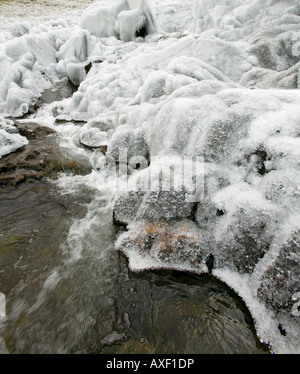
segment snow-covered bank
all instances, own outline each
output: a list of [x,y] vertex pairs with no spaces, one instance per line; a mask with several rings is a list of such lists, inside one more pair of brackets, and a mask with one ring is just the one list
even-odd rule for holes
[[[142,157],[146,162],[146,170],[131,170],[130,184],[139,179],[142,186],[148,182],[148,173],[167,181],[170,170],[176,170],[177,159],[199,157],[203,167],[191,177],[204,183],[201,198],[191,205],[184,202],[182,191],[132,190],[117,194],[114,212],[115,218],[130,228],[117,240],[116,247],[128,255],[132,269],[171,268],[200,272],[209,270],[236,290],[245,300],[255,320],[260,339],[270,343],[274,352],[299,353],[300,321],[294,312],[295,296],[300,290],[299,224],[300,208],[299,194],[300,176],[299,168],[300,100],[299,68],[300,44],[300,10],[298,0],[261,2],[256,0],[169,1],[165,0],[148,1],[154,13],[148,13],[147,2],[116,1],[114,10],[107,2],[96,3],[71,25],[62,20],[33,27],[18,23],[23,35],[11,38],[0,45],[0,112],[5,116],[22,116],[45,89],[62,80],[70,80],[79,87],[72,97],[43,106],[35,115],[80,146],[80,141],[92,145],[107,146],[107,155],[117,162],[122,148],[128,151],[129,158]],[[104,155],[95,152],[92,157],[93,164],[103,175],[106,167]],[[100,183],[97,171],[85,178],[86,183]],[[111,14],[108,22],[94,22],[104,12]],[[155,15],[155,27],[147,29],[144,20],[151,21]],[[164,160],[162,170],[158,173],[159,157]],[[146,29],[144,39],[138,32],[142,26]],[[74,125],[74,121],[85,121],[84,127]],[[213,265],[208,265],[209,255],[214,257]],[[184,179],[183,187],[187,188],[188,181]]]

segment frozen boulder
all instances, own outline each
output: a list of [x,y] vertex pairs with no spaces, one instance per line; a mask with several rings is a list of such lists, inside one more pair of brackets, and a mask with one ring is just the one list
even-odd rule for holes
[[[270,37],[266,36],[258,37],[256,36],[258,40],[253,47],[253,51],[258,58],[259,66],[265,69],[273,70],[278,72],[290,69],[293,66],[299,61],[299,56],[295,52],[293,47],[295,43],[292,41],[296,39],[293,32],[283,32],[275,37],[272,34]],[[298,26],[299,29],[299,23]]]
[[140,36],[144,37],[149,34],[155,32],[157,28],[155,18],[147,0],[112,0],[106,1],[97,2],[93,4],[85,10],[80,20],[79,25],[82,29],[87,29],[91,34],[101,38],[106,37],[114,36],[126,42],[133,40]]
[[221,189],[215,193],[212,200],[219,210],[220,217],[213,229],[216,243],[216,249],[217,267],[225,267],[230,268],[241,273],[252,273],[257,264],[269,250],[273,240],[279,217],[280,211],[258,191],[250,187],[247,183],[240,182]]
[[218,223],[221,227],[226,221],[226,233],[216,241],[217,251],[217,259],[218,267],[227,267],[236,270],[240,273],[252,273],[258,263],[270,249],[274,235],[272,224],[275,220],[271,213],[253,209],[251,207],[247,208],[240,207],[233,214],[228,216],[222,210],[222,216]]
[[63,43],[56,55],[57,60],[65,60],[75,63],[82,62],[86,60],[89,53],[89,40],[90,34],[85,30],[75,30],[67,40],[65,43]]
[[25,21],[21,21],[23,22],[18,22],[13,24],[10,28],[10,33],[11,31],[12,36],[17,37],[19,37],[25,34],[29,33],[29,32],[31,26]]
[[91,129],[86,129],[80,132],[80,143],[90,148],[92,148],[107,147],[108,143],[108,136],[107,132],[101,131],[97,128],[89,128]]
[[162,220],[154,223],[144,220],[130,226],[129,231],[122,234],[118,239],[116,245],[116,249],[122,252],[129,257],[129,265],[132,270],[143,270],[146,268],[164,268],[181,269],[202,268],[205,272],[206,266],[203,260],[203,254],[200,231],[194,223],[188,220],[182,220],[172,223]]
[[254,87],[262,89],[268,89],[272,88],[281,89],[296,89],[299,87],[298,82],[300,63],[298,63],[289,69],[279,72],[261,68],[252,68],[249,72],[245,73],[241,81],[241,84],[247,87]]
[[155,222],[161,220],[165,220],[169,221],[186,218],[194,219],[195,210],[197,202],[201,200],[201,196],[203,191],[202,184],[203,184],[201,163],[196,163],[175,158],[164,158],[160,159],[152,159],[151,166],[135,173],[129,177],[128,183],[115,199],[113,213],[114,211],[114,222],[123,225],[127,225],[131,222],[143,219]]
[[117,114],[113,112],[107,112],[109,113],[102,114],[94,118],[87,122],[86,126],[89,128],[94,127],[92,128],[97,128],[102,131],[107,131],[115,129],[117,125]]
[[290,236],[281,246],[278,254],[274,261],[270,264],[262,275],[260,281],[260,285],[257,291],[258,297],[265,303],[270,306],[275,310],[280,312],[284,311],[290,314],[292,312],[295,302],[293,295],[300,291],[299,285],[300,269],[300,229],[291,233]]
[[142,163],[144,167],[148,166],[149,152],[147,144],[145,141],[143,133],[140,129],[135,130],[125,125],[123,126],[119,126],[115,133],[113,135],[110,143],[108,149],[107,156],[109,157],[117,163]]
[[127,191],[129,192],[120,193],[114,201],[113,215],[114,223],[120,225],[127,225],[131,222],[142,219],[146,219],[154,222],[162,219],[171,220],[182,218],[191,217],[193,216],[195,204],[186,200],[186,194],[182,191],[151,191],[147,192],[143,191]]
[[120,36],[120,39],[126,42],[133,40],[140,36],[142,37],[146,36],[146,19],[141,10],[137,9],[126,11],[121,12],[118,16],[117,28]]
[[120,0],[111,0],[109,1],[103,1],[95,2],[84,11],[81,18],[79,22],[79,26],[84,29],[88,30],[92,35],[99,37],[108,37],[113,36],[117,37],[118,35],[115,29],[115,25],[117,21],[117,16],[120,12],[129,8],[126,1]]

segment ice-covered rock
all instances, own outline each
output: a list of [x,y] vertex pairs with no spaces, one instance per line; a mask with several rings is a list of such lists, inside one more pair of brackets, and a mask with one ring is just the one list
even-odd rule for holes
[[162,219],[169,220],[189,217],[193,215],[193,208],[195,204],[186,200],[186,196],[185,192],[179,191],[161,191],[157,192],[129,191],[130,192],[121,193],[116,199],[114,205],[114,222],[121,225],[128,225],[130,222],[137,221],[141,219],[147,219],[155,222]]
[[147,0],[111,0],[109,1],[103,1],[94,3],[84,11],[79,24],[83,29],[87,29],[94,35],[102,38],[105,37],[115,36],[126,42],[133,40],[140,36],[143,37],[156,31],[156,22],[152,11]]
[[180,269],[196,265],[204,271],[207,271],[203,255],[200,231],[194,223],[188,220],[183,220],[173,223],[159,220],[155,222],[145,220],[131,225],[129,231],[120,236],[116,244],[116,248],[124,253],[130,260],[130,267],[136,271],[152,268],[165,268]]
[[[114,160],[115,162],[120,163],[132,163],[136,162],[145,163],[144,167],[148,166],[149,152],[147,143],[145,141],[143,132],[139,129],[135,130],[129,126],[123,125],[125,126],[119,126],[117,130],[113,135],[108,147],[107,156]],[[140,160],[139,162],[138,157]]]
[[41,96],[45,90],[50,89],[57,82],[61,81],[62,75],[58,74],[55,68],[57,64],[57,42],[59,39],[63,45],[70,35],[69,29],[63,34],[61,30],[52,30],[45,27],[42,31],[38,29],[12,39],[6,42],[0,50],[0,78],[1,82],[0,93],[0,108],[2,113],[15,117],[19,117],[28,112],[33,105]]
[[300,230],[292,233],[290,237],[281,247],[278,255],[262,275],[261,279],[261,283],[258,290],[258,294],[259,298],[276,310],[281,311],[291,312],[294,304],[293,295],[299,291],[300,261],[300,245],[299,236]]
[[142,219],[148,220],[154,222],[161,220],[169,221],[186,218],[194,218],[195,210],[197,202],[201,199],[203,192],[203,176],[201,173],[203,166],[202,160],[193,163],[192,160],[183,160],[179,157],[171,158],[153,158],[149,167],[141,167],[138,169],[143,169],[130,176],[127,184],[122,187],[122,191],[116,197],[113,210],[114,222],[123,225],[127,225],[135,221]]
[[113,0],[111,1],[102,1],[96,2],[89,6],[83,13],[81,18],[79,22],[80,27],[89,31],[95,36],[100,37],[118,36],[115,26],[117,21],[117,17],[119,13],[125,10],[129,10],[129,7],[126,1],[122,0]]
[[277,88],[278,89],[295,89],[299,88],[298,81],[300,63],[297,63],[289,69],[279,72],[267,69],[259,68],[255,68],[251,69],[248,73],[245,73],[241,81],[241,84],[247,87],[255,87],[263,89]]
[[92,148],[96,148],[103,147],[108,145],[108,135],[105,131],[101,131],[97,128],[88,128],[90,129],[81,130],[79,140],[80,138],[80,143],[88,147]]
[[126,42],[133,40],[140,36],[146,36],[146,18],[140,9],[131,9],[133,10],[123,11],[118,15],[118,20],[116,26],[117,31],[118,29],[118,34],[120,35],[120,39]]
[[97,128],[102,131],[106,131],[113,130],[116,128],[117,124],[117,116],[115,112],[110,112],[112,113],[107,113],[99,116],[90,120],[86,125],[89,128]]
[[[143,109],[136,109],[128,114],[128,120],[135,119],[135,126],[139,125],[143,129],[151,158],[159,157],[171,160],[175,153],[187,157],[198,156],[203,158],[203,169],[197,172],[198,180],[202,180],[204,193],[195,204],[188,205],[183,195],[161,190],[157,192],[131,189],[119,195],[115,203],[115,220],[130,226],[128,236],[124,235],[117,247],[130,257],[130,265],[134,269],[141,269],[143,259],[145,268],[169,266],[170,260],[160,255],[158,263],[151,251],[143,251],[136,241],[142,234],[137,224],[143,219],[155,223],[165,220],[172,224],[178,219],[192,218],[199,230],[202,258],[205,263],[209,255],[213,256],[212,274],[218,274],[224,270],[248,279],[247,286],[255,295],[259,288],[260,299],[251,300],[250,305],[257,303],[253,313],[261,313],[262,302],[278,314],[276,329],[282,320],[280,312],[281,306],[272,301],[268,301],[275,292],[276,284],[269,290],[267,286],[269,277],[276,279],[276,273],[280,266],[284,267],[286,287],[295,279],[299,265],[293,258],[291,263],[285,258],[298,250],[290,240],[278,257],[274,252],[280,234],[285,226],[291,210],[297,215],[299,211],[298,169],[299,165],[299,103],[300,98],[298,90],[252,90],[236,88],[222,90],[198,97],[170,97],[166,100],[152,105],[147,113],[157,113],[145,122]],[[146,172],[156,167],[153,161],[148,169],[135,173],[129,179],[129,186],[138,179],[143,187]],[[203,271],[202,263],[189,263],[180,260],[180,255],[177,259],[186,270]],[[269,256],[274,256],[275,262],[267,272],[264,264]],[[160,177],[163,179],[168,174],[163,172],[150,181],[157,185]],[[244,290],[238,282],[233,283],[236,290]],[[176,264],[176,250],[172,254],[172,264]],[[292,306],[290,291],[286,297],[290,300],[287,309]],[[296,288],[291,284],[291,292],[297,292]],[[257,281],[258,273],[263,281]],[[284,320],[287,326],[291,323]],[[174,175],[179,175],[176,169]]]
[[200,32],[204,29],[205,25],[205,22],[209,16],[209,1],[203,0],[193,0],[193,11],[194,25],[194,29],[196,32]]
[[10,31],[13,36],[15,37],[19,37],[23,35],[28,33],[30,29],[30,26],[28,22],[24,21],[23,22],[19,22],[15,23],[10,27]]

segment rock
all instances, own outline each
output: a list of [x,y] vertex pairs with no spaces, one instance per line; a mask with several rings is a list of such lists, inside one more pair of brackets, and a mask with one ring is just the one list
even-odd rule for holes
[[139,266],[136,262],[136,256],[144,258],[145,263],[141,264],[143,267],[148,266],[144,264],[149,262],[150,268],[155,262],[156,266],[176,268],[185,266],[189,268],[195,267],[198,271],[202,265],[203,251],[201,239],[201,233],[198,227],[191,221],[187,220],[183,220],[176,222],[169,222],[161,220],[154,223],[146,220],[137,223],[131,226],[129,231],[122,234],[119,238],[116,244],[116,249],[119,250],[129,257],[130,262],[136,264],[132,267]]
[[143,132],[139,129],[135,130],[126,126],[120,126],[113,135],[107,151],[107,156],[114,160],[117,163],[128,163],[135,160],[139,159],[144,160],[148,165],[149,157],[149,151],[148,146],[144,138]]
[[151,159],[151,165],[148,167],[144,165],[130,175],[127,185],[122,185],[122,189],[116,197],[113,209],[114,222],[125,226],[132,222],[142,219],[148,220],[153,222],[163,220],[169,221],[179,219],[188,218],[194,220],[195,216],[195,212],[197,204],[202,198],[203,186],[202,164],[192,162],[192,160],[185,161],[180,157],[176,157],[172,158],[168,157],[155,157]]
[[5,130],[1,129],[1,126],[0,129],[0,160],[3,156],[7,156],[7,155],[12,153],[21,148],[28,143],[28,140],[24,137],[16,133],[9,132]]
[[111,346],[115,344],[120,344],[128,339],[124,333],[119,333],[116,331],[115,331],[110,334],[106,336],[101,340],[100,344],[103,346]]
[[260,38],[259,35],[254,36],[258,41],[254,43],[253,51],[256,55],[259,62],[259,66],[265,69],[277,71],[281,71],[290,69],[294,65],[299,61],[298,57],[293,54],[293,32],[283,32],[274,37],[274,35],[270,36],[265,35]]
[[131,222],[137,220],[144,219],[152,221],[158,221],[163,219],[168,221],[176,219],[189,218],[193,217],[195,204],[186,200],[186,195],[184,191],[174,191],[130,191],[119,194],[114,203],[113,214],[114,223],[120,225],[127,225]]
[[[220,227],[226,226],[226,233],[220,234],[216,241],[216,264],[218,268],[230,268],[237,271],[242,274],[247,273],[252,273],[258,263],[264,256],[269,249],[274,237],[274,232],[271,227],[273,221],[275,220],[269,212],[265,212],[248,207],[239,207],[232,213],[226,213],[219,218],[218,225]],[[230,224],[227,226],[228,219]]]
[[77,86],[74,85],[71,80],[65,78],[61,80],[56,82],[52,82],[52,87],[50,88],[45,89],[37,100],[33,103],[29,109],[28,113],[33,113],[39,108],[45,104],[49,104],[56,101],[60,101],[61,100],[69,97],[73,95],[73,93],[77,91]]
[[113,210],[113,220],[114,224],[122,226],[123,225],[125,226],[136,219],[139,208],[142,203],[142,200],[144,195],[144,191],[130,191],[125,193],[120,194],[115,200]]
[[296,232],[292,233],[289,239],[282,246],[277,257],[263,274],[260,280],[260,285],[257,291],[258,297],[265,303],[277,311],[283,311],[291,313],[294,304],[293,297],[294,294],[300,291],[299,283],[300,275],[300,229]]
[[89,148],[103,148],[104,153],[106,152],[108,144],[108,136],[107,132],[99,130],[98,128],[89,128],[91,129],[86,129],[82,131],[81,131],[79,139],[80,143],[85,146]]
[[105,113],[95,118],[94,118],[87,122],[86,126],[88,127],[86,128],[97,128],[102,131],[108,131],[116,128],[118,120],[117,114],[114,112],[108,112],[110,113]]
[[263,68],[253,67],[249,72],[245,73],[241,81],[241,84],[247,87],[254,87],[262,89],[268,89],[272,88],[281,89],[298,89],[298,77],[299,73],[300,63],[298,63],[293,66],[287,70],[279,72]]
[[60,173],[86,174],[90,173],[92,169],[88,159],[83,158],[82,155],[76,155],[60,147],[60,139],[54,131],[48,128],[40,126],[34,123],[24,124],[16,123],[21,132],[29,137],[29,143],[15,152],[1,159],[0,164],[0,185],[16,185],[23,182],[33,180],[39,180],[45,177],[53,178],[57,178]]
[[51,129],[51,128],[39,125],[33,122],[20,122],[16,120],[14,123],[20,134],[20,135],[24,136],[29,140],[37,139],[41,139],[51,134],[56,134],[55,130]]

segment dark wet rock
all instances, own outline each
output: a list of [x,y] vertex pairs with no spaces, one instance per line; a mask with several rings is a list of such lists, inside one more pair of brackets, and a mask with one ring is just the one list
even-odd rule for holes
[[60,137],[52,130],[33,123],[25,124],[15,123],[20,132],[29,138],[29,144],[19,149],[15,152],[1,159],[0,164],[0,185],[16,185],[25,181],[38,180],[47,177],[54,179],[58,177],[61,172],[84,175],[90,173],[92,169],[88,160],[70,152],[60,147]]
[[210,253],[206,260],[206,265],[208,269],[209,274],[212,274],[212,271],[214,267],[214,256],[211,254]]

